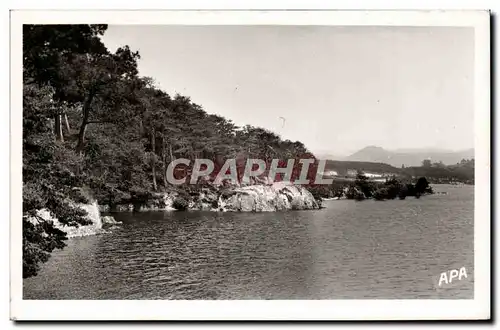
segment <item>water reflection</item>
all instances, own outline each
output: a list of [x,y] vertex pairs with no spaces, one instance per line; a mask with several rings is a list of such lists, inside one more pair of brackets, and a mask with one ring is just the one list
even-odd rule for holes
[[[122,213],[115,216],[123,225],[108,234],[72,239],[67,248],[54,254],[38,276],[24,281],[24,299],[330,299],[353,298],[358,299],[381,298],[473,298],[473,187],[438,186],[438,190],[447,190],[449,195],[435,195],[422,198],[381,202],[369,201],[325,201],[327,208],[323,210],[268,213],[153,212],[136,214]],[[458,264],[467,267],[469,276],[463,284],[448,290],[435,290],[433,278]]]

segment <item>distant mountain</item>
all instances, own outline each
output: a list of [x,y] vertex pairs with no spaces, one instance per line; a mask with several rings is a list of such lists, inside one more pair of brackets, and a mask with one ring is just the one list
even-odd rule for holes
[[452,165],[458,163],[463,159],[469,159],[474,158],[474,149],[469,149],[461,151],[456,151],[433,149],[402,149],[391,151],[375,146],[368,146],[345,158],[345,160],[354,161],[381,162],[389,164],[396,167],[400,167],[404,164],[406,166],[421,166],[423,159],[430,159],[433,163],[442,161],[446,165]]

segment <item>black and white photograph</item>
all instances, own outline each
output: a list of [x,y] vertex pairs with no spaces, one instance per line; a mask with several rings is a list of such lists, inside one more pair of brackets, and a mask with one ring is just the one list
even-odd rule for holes
[[[109,12],[95,17],[61,12],[45,16],[36,12],[12,20],[12,52],[19,51],[12,63],[12,105],[12,160],[11,185],[13,209],[11,219],[12,273],[18,304],[13,313],[22,318],[28,307],[88,301],[92,304],[124,300],[165,302],[224,301],[229,304],[270,301],[355,303],[359,299],[383,309],[384,301],[418,303],[437,319],[442,311],[446,318],[489,318],[490,163],[489,52],[489,15],[487,11],[448,13],[385,13],[305,13],[267,12],[148,13],[132,23],[134,13],[123,13],[123,20]],[[431,306],[435,303],[457,304],[457,309]],[[347,319],[364,314],[353,311]],[[295,312],[311,308],[305,303]]]

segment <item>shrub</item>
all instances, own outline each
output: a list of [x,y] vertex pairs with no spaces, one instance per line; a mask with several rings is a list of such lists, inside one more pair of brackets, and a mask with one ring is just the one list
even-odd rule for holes
[[414,196],[416,195],[416,191],[415,186],[411,183],[407,183],[406,186],[406,196]]
[[182,197],[177,197],[173,202],[172,207],[176,209],[176,210],[183,211],[187,210],[189,204],[188,200]]
[[404,200],[408,194],[408,190],[407,185],[402,185],[400,190],[398,194],[398,196],[400,200]]
[[400,181],[393,177],[385,182],[385,186],[387,190],[386,198],[391,199],[395,199],[399,194],[401,190],[402,185]]
[[365,198],[369,198],[371,197],[374,190],[374,186],[372,182],[369,181],[368,177],[363,174],[362,172],[358,172],[355,182],[356,187],[358,187],[361,191],[363,195],[363,199]]
[[373,194],[373,198],[377,200],[384,200],[389,198],[389,189],[387,188],[378,188]]
[[427,181],[424,177],[420,177],[417,181],[416,185],[415,183],[415,188],[417,193],[423,193],[428,186],[428,182]]
[[365,194],[361,191],[355,186],[351,185],[352,186],[349,186],[347,191],[346,194],[345,193],[347,199],[363,200],[366,198]]
[[329,192],[327,188],[320,185],[315,185],[308,188],[309,192],[311,192],[311,193],[316,201],[321,201],[323,197],[324,198],[329,198]]

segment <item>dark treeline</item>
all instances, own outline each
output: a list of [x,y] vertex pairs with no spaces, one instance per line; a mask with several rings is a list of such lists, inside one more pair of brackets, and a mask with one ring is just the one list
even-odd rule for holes
[[62,224],[75,226],[88,224],[85,211],[75,206],[73,202],[88,202],[91,195],[101,204],[113,205],[124,202],[143,201],[155,192],[170,189],[166,176],[167,165],[176,158],[207,158],[220,165],[228,158],[256,158],[264,160],[313,157],[301,142],[284,141],[277,135],[265,129],[250,126],[238,127],[228,119],[207,112],[188,97],[180,95],[171,96],[155,86],[153,79],[139,76],[137,65],[140,55],[126,46],[113,51],[107,49],[100,39],[107,29],[107,25],[24,25],[23,32],[23,277],[35,276],[41,263],[47,260],[51,251],[64,246],[65,234],[36,214],[38,209],[48,209]]
[[359,171],[354,181],[349,180],[335,179],[331,185],[321,185],[311,186],[309,189],[316,199],[329,198],[342,198],[359,200],[370,199],[372,198],[376,200],[404,199],[409,196],[420,198],[422,195],[434,193],[428,181],[424,176],[417,179],[410,179],[393,176],[385,180],[385,182],[376,182],[369,179],[363,172]]
[[421,167],[407,167],[402,169],[404,174],[414,177],[424,176],[432,183],[454,183],[456,182],[470,184],[474,184],[474,168],[475,163],[474,159],[463,159],[461,162],[454,165],[444,165],[442,162],[432,163],[428,160],[424,160]]

